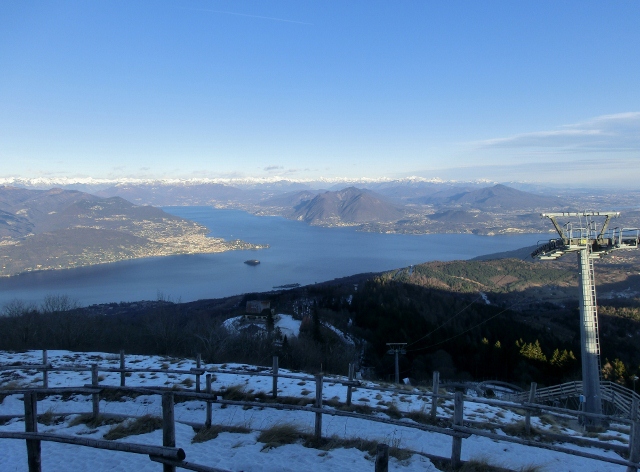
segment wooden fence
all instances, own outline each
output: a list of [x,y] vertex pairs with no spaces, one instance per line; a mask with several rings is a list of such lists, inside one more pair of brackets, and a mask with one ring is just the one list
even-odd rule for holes
[[[485,437],[495,440],[546,449],[625,466],[627,471],[636,471],[640,466],[640,422],[638,418],[638,400],[634,402],[631,419],[591,414],[534,403],[537,393],[533,383],[527,398],[519,402],[513,402],[464,396],[461,390],[452,395],[439,393],[439,373],[434,373],[432,394],[413,389],[372,386],[353,380],[353,365],[349,369],[349,380],[327,378],[323,375],[281,374],[278,369],[278,358],[274,357],[271,371],[242,371],[221,369],[209,370],[202,368],[199,355],[196,360],[196,368],[186,369],[126,368],[124,352],[120,352],[120,364],[119,368],[92,366],[54,366],[49,362],[45,350],[42,364],[0,366],[0,370],[39,370],[43,372],[43,387],[39,388],[0,390],[1,395],[25,394],[25,433],[0,433],[0,438],[26,439],[30,472],[40,471],[39,447],[40,441],[54,441],[149,455],[151,460],[162,463],[164,471],[175,471],[176,467],[205,472],[220,472],[220,469],[185,462],[184,451],[175,446],[175,423],[173,411],[174,394],[186,400],[198,400],[207,402],[203,427],[212,425],[212,404],[235,405],[314,413],[314,434],[316,439],[322,439],[322,415],[346,417],[410,428],[452,437],[451,457],[438,459],[449,461],[454,468],[461,466],[462,441],[472,435]],[[37,395],[66,394],[83,394],[92,396],[92,416],[97,417],[100,413],[100,393],[113,391],[162,396],[163,412],[163,446],[151,446],[96,440],[89,440],[65,436],[37,433]],[[526,437],[530,432],[531,415],[546,413],[576,418],[585,417],[630,426],[630,438],[628,446],[610,444],[602,441],[537,431],[536,440],[499,434],[475,427],[473,422],[464,420],[465,401],[510,409],[517,408],[525,411]],[[417,395],[430,398],[430,425],[330,408],[323,405],[323,386],[325,382],[346,386],[346,405],[350,405],[353,388]],[[313,407],[273,402],[230,400],[218,397],[211,389],[211,375],[223,373],[243,376],[252,375],[272,377],[272,397],[277,399],[277,384],[280,377],[316,383],[315,402]],[[126,387],[127,374],[136,372],[195,375],[195,391],[187,390],[174,391],[160,387]],[[91,371],[92,384],[83,386],[48,388],[48,372]],[[613,458],[556,445],[550,441],[558,441],[614,451],[629,458]],[[120,372],[120,386],[100,385],[99,372]],[[437,416],[439,399],[453,400],[453,413],[450,417]],[[200,378],[204,374],[206,381],[206,391],[201,391]],[[378,464],[384,463],[385,453],[382,447]],[[438,421],[447,426],[435,426]]]
[[[631,418],[639,415],[638,406],[640,399],[640,395],[629,389],[614,382],[608,381],[601,381],[600,386],[601,396],[602,400],[610,402],[624,417]],[[545,402],[550,402],[563,399],[580,397],[583,392],[581,381],[575,381],[548,387],[537,389],[535,399],[538,403]],[[528,392],[523,392],[509,397],[514,401],[524,401],[528,396]],[[634,401],[636,404],[635,413],[633,410]]]

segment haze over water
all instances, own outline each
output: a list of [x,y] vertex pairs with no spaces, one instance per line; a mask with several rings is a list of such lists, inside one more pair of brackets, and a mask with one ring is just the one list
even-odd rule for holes
[[[385,271],[433,260],[469,259],[480,255],[511,250],[532,245],[546,237],[541,234],[498,236],[479,236],[467,234],[406,235],[356,232],[353,228],[330,228],[316,227],[278,217],[258,217],[238,210],[220,210],[207,207],[164,207],[169,213],[196,221],[208,227],[212,236],[270,245],[269,249],[254,251],[233,251],[216,254],[203,254],[148,258],[68,270],[31,273],[0,280],[0,306],[14,299],[40,303],[47,294],[67,295],[84,305],[125,301],[156,300],[160,294],[174,301],[186,302],[200,299],[217,298],[250,292],[270,291],[274,286],[297,283],[305,285],[360,273]],[[253,267],[243,263],[247,259],[259,259],[261,264]]]

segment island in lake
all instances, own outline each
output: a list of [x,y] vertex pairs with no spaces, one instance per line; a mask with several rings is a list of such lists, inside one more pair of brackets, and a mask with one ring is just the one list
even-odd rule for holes
[[260,264],[260,261],[255,259],[251,259],[253,260],[247,260],[243,262],[246,264],[252,266],[256,266]]

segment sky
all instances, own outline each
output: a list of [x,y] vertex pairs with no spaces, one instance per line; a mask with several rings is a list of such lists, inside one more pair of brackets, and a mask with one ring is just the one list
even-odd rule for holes
[[542,1],[293,1],[227,1],[217,0],[147,1],[3,0],[0,6],[0,178],[284,178],[288,179],[425,177],[444,179],[543,182],[564,185],[635,185],[640,175],[640,2]]

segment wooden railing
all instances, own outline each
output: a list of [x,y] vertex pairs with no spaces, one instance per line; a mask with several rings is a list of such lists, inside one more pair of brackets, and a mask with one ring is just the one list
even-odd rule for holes
[[[601,399],[607,401],[614,405],[624,417],[629,418],[634,417],[633,406],[634,400],[640,403],[640,395],[629,389],[614,382],[604,381],[600,383]],[[578,398],[583,393],[582,382],[575,381],[548,387],[537,389],[534,401],[539,403],[575,397]],[[526,401],[529,394],[527,391],[508,397],[512,400],[518,402]],[[640,415],[640,412],[636,407],[635,416]]]
[[[272,371],[245,371],[203,368],[198,356],[195,369],[178,369],[126,368],[122,351],[119,368],[101,367],[96,364],[89,366],[54,366],[43,356],[44,364],[0,366],[0,370],[41,370],[43,374],[43,387],[6,390],[0,389],[2,395],[25,394],[25,433],[0,433],[0,438],[26,439],[28,450],[39,451],[39,441],[55,441],[128,452],[149,454],[152,460],[163,463],[164,471],[173,470],[177,467],[208,472],[221,470],[202,465],[188,463],[175,444],[173,405],[174,394],[186,400],[198,400],[206,402],[205,418],[202,426],[207,427],[212,425],[212,403],[314,413],[314,434],[317,440],[322,438],[322,419],[324,415],[347,417],[411,428],[452,437],[452,455],[441,460],[450,461],[454,468],[459,467],[463,440],[472,435],[487,437],[493,440],[514,443],[566,453],[600,461],[626,466],[628,471],[636,471],[640,465],[640,423],[638,419],[638,400],[634,402],[631,419],[589,413],[542,405],[535,402],[552,394],[569,393],[569,389],[576,388],[574,383],[528,392],[528,397],[515,402],[464,396],[461,390],[452,395],[438,393],[438,373],[434,373],[434,390],[430,393],[414,389],[373,386],[353,380],[353,368],[350,367],[349,380],[319,375],[281,374],[275,357]],[[37,394],[46,395],[68,393],[92,395],[92,417],[100,415],[100,393],[113,390],[148,395],[161,395],[163,399],[163,446],[147,446],[98,440],[80,441],[65,436],[37,433]],[[531,415],[545,413],[578,418],[589,418],[630,426],[629,446],[617,445],[602,441],[536,431],[536,440],[499,434],[473,427],[473,422],[464,420],[465,402],[480,403],[507,409],[519,408],[526,412],[525,422],[529,433]],[[353,388],[392,392],[400,392],[405,395],[418,395],[428,398],[431,404],[430,424],[426,424],[341,410],[323,405],[323,386],[326,381],[347,387],[347,404],[351,403],[351,392]],[[270,376],[273,380],[272,397],[277,398],[277,382],[279,377],[315,382],[316,388],[314,406],[306,406],[264,401],[240,401],[221,398],[211,388],[212,373],[219,374]],[[196,375],[195,390],[176,391],[161,387],[126,386],[126,374],[135,372]],[[48,372],[91,371],[92,383],[85,386],[48,388]],[[628,455],[629,459],[607,457],[552,444],[552,440],[615,451],[624,455]],[[119,372],[120,386],[99,384],[99,372]],[[437,416],[439,399],[453,401],[454,410],[451,416]],[[36,459],[29,459],[29,472],[39,471]],[[206,379],[206,391],[201,391],[200,378],[204,374]],[[624,396],[613,386],[608,386],[613,395]],[[435,426],[436,420],[447,426]],[[373,408],[374,412],[386,411]]]

